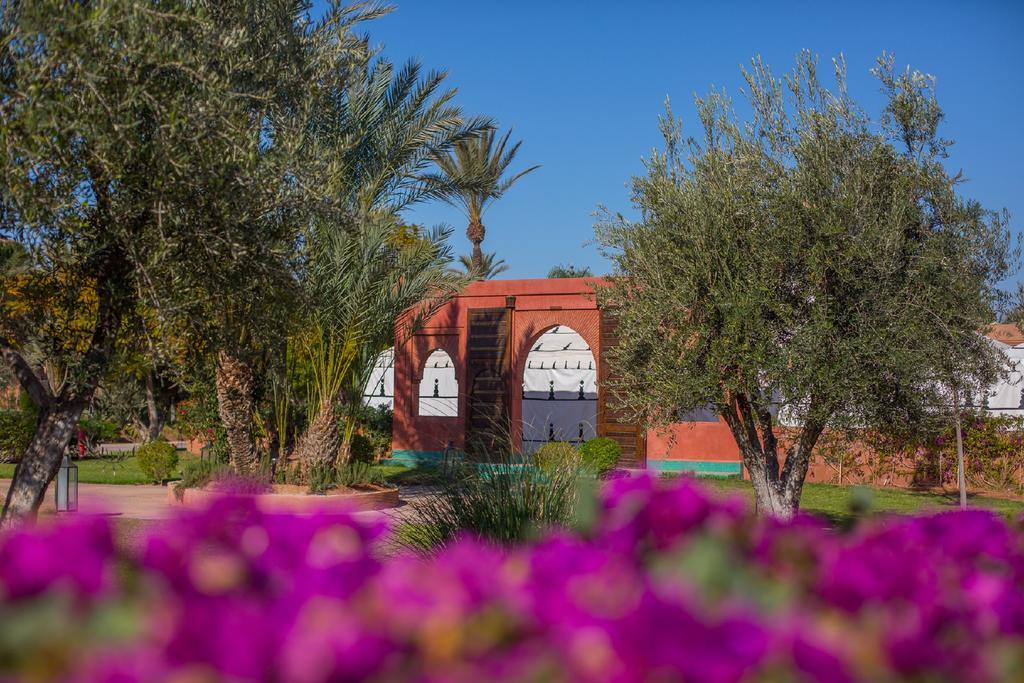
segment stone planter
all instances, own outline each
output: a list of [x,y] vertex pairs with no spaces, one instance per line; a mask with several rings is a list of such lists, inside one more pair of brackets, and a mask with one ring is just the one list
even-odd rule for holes
[[[258,494],[242,494],[255,496],[263,510],[270,512],[295,513],[345,512],[386,509],[400,505],[399,489],[395,488],[391,489],[357,490],[320,495],[308,494],[303,487],[276,485],[272,491]],[[173,487],[168,487],[168,500],[173,505],[189,508],[201,508],[210,504],[215,498],[227,495],[238,495],[215,490],[190,488],[185,490],[179,501]]]

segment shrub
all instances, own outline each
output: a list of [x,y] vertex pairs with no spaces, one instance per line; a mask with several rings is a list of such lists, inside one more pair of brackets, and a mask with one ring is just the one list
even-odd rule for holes
[[336,474],[334,465],[321,463],[313,466],[309,469],[306,479],[308,486],[308,492],[311,494],[321,494],[325,493],[336,485],[335,480]]
[[574,467],[580,465],[580,453],[571,443],[559,441],[552,441],[545,444],[534,453],[533,459],[537,466],[546,471],[554,471],[566,465]]
[[311,468],[308,479],[309,493],[314,494],[322,494],[336,487],[358,488],[385,484],[384,478],[381,472],[371,463],[355,461],[338,466],[330,465],[322,465]]
[[141,445],[135,452],[140,470],[155,482],[159,483],[168,479],[178,464],[178,455],[174,446],[166,441],[158,440]]
[[0,462],[19,462],[34,435],[36,424],[36,416],[34,412],[22,411],[0,411]]
[[336,468],[336,481],[338,485],[350,488],[363,488],[371,486],[384,484],[384,477],[371,463],[354,461]]
[[175,486],[175,494],[180,500],[185,490],[191,488],[203,488],[218,476],[226,472],[229,468],[222,464],[209,459],[187,461],[182,469],[182,479]]
[[117,424],[109,420],[97,417],[84,417],[79,420],[78,427],[82,429],[89,440],[96,444],[117,441],[120,437],[120,430]]
[[612,470],[617,463],[621,452],[619,444],[611,438],[605,437],[595,437],[584,442],[579,448],[579,453],[584,466],[599,475],[603,475]]
[[377,450],[376,446],[368,436],[357,433],[352,436],[350,444],[350,458],[352,462],[363,463],[372,463],[376,460]]

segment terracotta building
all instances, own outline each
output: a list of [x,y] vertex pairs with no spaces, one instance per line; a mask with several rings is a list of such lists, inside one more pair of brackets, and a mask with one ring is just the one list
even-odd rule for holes
[[494,280],[474,282],[436,314],[408,342],[397,347],[394,357],[394,405],[393,458],[402,461],[429,461],[441,458],[445,448],[464,449],[468,438],[503,424],[511,435],[514,448],[529,452],[550,439],[577,442],[597,434],[618,440],[622,451],[621,466],[728,474],[740,474],[740,456],[728,428],[713,414],[695,414],[664,432],[642,431],[613,410],[601,388],[608,370],[602,354],[614,343],[614,324],[600,310],[593,294],[599,278],[573,279]]

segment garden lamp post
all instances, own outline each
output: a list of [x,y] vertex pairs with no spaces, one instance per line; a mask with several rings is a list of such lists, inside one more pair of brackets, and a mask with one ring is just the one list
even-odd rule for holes
[[78,510],[78,469],[66,452],[56,475],[55,500],[57,512],[73,512]]

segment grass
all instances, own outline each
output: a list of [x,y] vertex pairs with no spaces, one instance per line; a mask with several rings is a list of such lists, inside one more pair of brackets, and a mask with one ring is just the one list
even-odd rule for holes
[[429,485],[436,485],[442,482],[442,475],[439,467],[431,465],[423,465],[411,467],[398,464],[378,464],[374,468],[380,472],[388,483],[400,486]]
[[[824,516],[837,524],[848,522],[855,516],[854,507],[866,507],[869,513],[913,514],[931,511],[952,510],[959,506],[956,491],[943,493],[884,487],[849,486],[809,483],[804,486],[800,505],[803,511]],[[415,467],[395,464],[381,464],[376,466],[388,482],[402,486],[426,484],[435,485],[439,483],[439,469],[428,465]],[[1005,516],[1013,516],[1024,513],[1024,501],[979,494],[969,496],[968,507],[986,508]],[[702,483],[716,490],[744,495],[752,502],[753,494],[750,482],[736,477],[703,477]]]
[[[958,509],[959,501],[956,492],[943,493],[892,488],[880,488],[861,486],[842,486],[825,484],[809,483],[804,486],[801,501],[801,511],[824,516],[836,524],[846,523],[856,516],[853,511],[855,507],[866,507],[869,513],[884,513],[909,514]],[[1024,513],[1024,501],[981,495],[970,495],[968,502],[969,507],[986,508],[1005,516],[1013,516]],[[725,478],[708,477],[701,480],[704,484],[721,491],[738,493],[753,500],[753,492],[750,482],[735,477]]]
[[[149,484],[153,482],[140,470],[136,457],[130,453],[122,455],[74,461],[78,468],[78,478],[80,483],[97,484],[121,484],[125,485],[140,484]],[[180,477],[181,470],[187,462],[199,457],[179,449],[179,466],[171,479],[176,479]],[[13,477],[15,465],[10,463],[1,463],[0,468],[0,478],[9,479]]]

